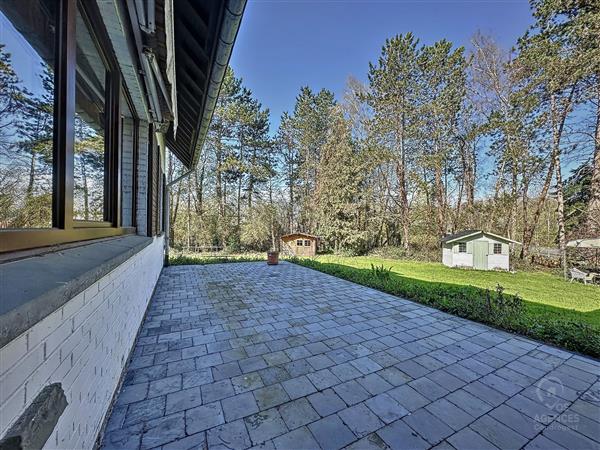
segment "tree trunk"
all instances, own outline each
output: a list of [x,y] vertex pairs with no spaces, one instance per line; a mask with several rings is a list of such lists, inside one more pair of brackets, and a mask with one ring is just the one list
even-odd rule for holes
[[468,151],[469,158],[468,162],[466,166],[465,181],[466,191],[466,206],[469,211],[474,207],[475,188],[476,170],[476,145],[477,144],[473,143],[473,148]]
[[520,256],[521,259],[527,258],[535,230],[543,209],[554,172],[555,159],[553,154],[551,159],[541,192],[531,221],[525,224],[523,233],[522,246]]
[[402,245],[405,251],[409,252],[409,209],[406,179],[406,163],[405,140],[405,116],[402,112],[398,139],[400,154],[396,166],[396,171],[398,187],[402,232]]
[[32,150],[30,162],[29,180],[26,195],[28,198],[32,196],[35,182],[35,152]]
[[188,252],[191,245],[191,184],[190,177],[188,177],[187,180],[187,246]]
[[252,208],[253,195],[255,182],[255,179],[253,174],[252,171],[255,167],[256,161],[256,148],[253,148],[252,158],[251,161],[251,166],[250,164],[251,169],[249,174],[248,185],[248,210],[250,211]]
[[564,199],[562,178],[560,160],[560,152],[555,152],[555,165],[557,188],[557,214],[558,230],[559,246],[564,279],[568,280],[568,275],[566,247],[566,237],[564,211]]
[[242,186],[241,175],[238,180],[237,195],[237,222],[238,234],[240,229],[241,223],[241,188]]
[[396,165],[396,173],[398,181],[400,210],[400,218],[402,229],[402,245],[405,251],[409,251],[409,210],[407,194],[405,171],[404,162],[398,162]]
[[[171,245],[175,245],[175,226],[179,207],[181,191],[181,181],[177,185],[177,191],[174,197],[176,201],[171,201],[171,208],[170,215],[171,213],[170,222],[170,227],[169,225],[170,234],[169,238]],[[174,194],[169,194],[172,195]]]
[[219,140],[215,147],[216,166],[215,183],[215,191],[217,198],[219,214],[222,219],[224,216],[224,198],[222,178],[221,168],[222,160],[222,153],[221,144]]
[[[572,100],[575,90],[575,86],[573,86],[565,102],[563,109],[559,112],[555,93],[551,97],[551,102],[552,138],[552,149],[550,162],[544,185],[531,222],[524,229],[523,243],[520,256],[521,259],[525,258],[528,254],[535,230],[545,202],[557,161],[560,163],[560,144],[566,118],[572,106]],[[563,222],[564,220],[564,209],[563,211]],[[562,188],[562,179],[560,181]]]
[[446,234],[445,211],[445,191],[444,186],[442,162],[439,158],[439,154],[436,145],[436,156],[435,169],[434,168],[435,177],[434,181],[435,185],[436,200],[437,206],[437,222],[438,234],[441,239]]
[[279,246],[277,245],[275,233],[274,207],[273,204],[273,194],[272,179],[269,179],[269,205],[270,209],[269,214],[270,221],[271,241],[271,249],[279,252]]
[[600,74],[598,74],[597,89],[597,105],[595,131],[595,141],[593,165],[592,176],[590,183],[590,200],[588,205],[587,224],[588,231],[593,238],[600,233]]
[[516,231],[518,208],[518,177],[517,170],[516,161],[513,161],[511,172],[511,204],[510,208],[509,219],[507,223],[507,234],[509,238],[514,239],[516,235]]
[[242,139],[243,138],[239,137],[240,143],[238,158],[238,163],[241,165],[238,169],[239,173],[238,174],[237,199],[237,228],[238,238],[241,232],[240,230],[241,224],[241,197],[243,176],[242,165],[243,152]]
[[197,200],[196,211],[200,218],[203,214],[203,209],[204,191],[203,186],[204,188],[205,165],[203,164],[200,171],[200,175],[198,180],[197,173],[195,173],[196,177],[195,176],[196,184],[196,196]]

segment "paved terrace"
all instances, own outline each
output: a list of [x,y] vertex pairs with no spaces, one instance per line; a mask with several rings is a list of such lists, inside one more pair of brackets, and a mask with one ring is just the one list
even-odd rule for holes
[[600,362],[499,331],[292,264],[269,267],[262,262],[202,266],[184,266],[164,268],[103,439],[104,448],[160,448],[165,450],[199,448],[328,449],[402,449],[449,448],[481,450],[491,448],[596,449],[600,447]]

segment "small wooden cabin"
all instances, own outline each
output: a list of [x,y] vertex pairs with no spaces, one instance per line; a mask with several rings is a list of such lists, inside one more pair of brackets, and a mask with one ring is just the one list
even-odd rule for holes
[[316,254],[319,243],[319,238],[316,236],[304,233],[290,233],[292,234],[285,235],[281,237],[282,245],[282,253],[289,254],[296,256],[315,256]]
[[510,244],[520,244],[508,238],[500,236],[480,230],[465,230],[458,233],[449,235],[442,239],[442,261],[444,265],[451,267],[468,267],[480,270],[491,270],[495,269],[510,270],[509,249]]

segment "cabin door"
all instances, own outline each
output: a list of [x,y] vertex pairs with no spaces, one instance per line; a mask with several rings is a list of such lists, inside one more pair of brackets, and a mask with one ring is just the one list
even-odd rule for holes
[[485,270],[488,268],[487,265],[488,247],[489,249],[488,243],[484,241],[473,241],[473,268],[481,270]]

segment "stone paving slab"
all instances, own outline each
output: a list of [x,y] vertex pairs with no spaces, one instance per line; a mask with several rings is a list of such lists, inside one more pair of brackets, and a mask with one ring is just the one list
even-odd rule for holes
[[217,265],[168,267],[163,270],[100,446],[105,449],[197,449],[208,448],[284,450],[293,449],[469,449],[600,449],[600,362],[494,329],[293,264],[233,263]]

